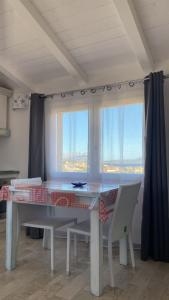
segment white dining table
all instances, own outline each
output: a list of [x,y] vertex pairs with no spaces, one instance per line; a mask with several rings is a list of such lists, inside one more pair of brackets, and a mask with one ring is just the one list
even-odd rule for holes
[[[92,294],[96,296],[100,296],[103,291],[103,257],[102,224],[99,217],[99,208],[100,194],[106,192],[110,191],[119,187],[117,184],[107,184],[93,183],[87,184],[82,188],[73,188],[72,183],[58,182],[47,182],[43,184],[49,191],[68,192],[74,192],[81,202],[89,204],[90,220],[91,227],[90,254],[90,289]],[[6,238],[6,269],[10,271],[16,268],[16,259],[18,236],[19,232],[18,227],[20,223],[22,209],[19,208],[23,205],[34,205],[34,209],[39,209],[38,205],[47,207],[49,206],[53,206],[49,203],[33,203],[28,200],[30,199],[25,197],[29,191],[23,189],[21,190],[10,186],[10,192],[12,196],[12,200],[7,201]],[[127,242],[125,238],[120,241],[120,263],[126,266],[127,262]],[[18,201],[16,195],[23,196],[27,199],[23,201]],[[54,209],[57,209],[56,205]]]

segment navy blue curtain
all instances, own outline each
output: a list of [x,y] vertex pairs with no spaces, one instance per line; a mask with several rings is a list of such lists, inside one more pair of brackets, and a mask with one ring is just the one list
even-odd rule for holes
[[146,260],[150,259],[162,261],[169,261],[169,230],[168,207],[168,197],[167,174],[166,143],[165,126],[164,103],[164,78],[163,73],[161,70],[160,72],[152,73],[145,80],[144,86],[145,100],[145,112],[146,130],[145,153],[145,167],[144,188],[143,207],[141,251],[141,256],[142,260]]
[[[30,178],[37,177],[41,177],[44,182],[46,180],[45,157],[45,127],[44,104],[44,98],[39,94],[33,94],[31,96],[30,117],[30,121],[29,144],[29,154],[28,173],[28,177]],[[44,237],[43,236],[43,231],[42,229],[34,228],[28,228],[27,230],[27,234],[32,238],[36,239]]]
[[28,173],[28,177],[30,178],[37,177],[41,177],[44,182],[46,180],[45,159],[45,126],[44,105],[44,98],[39,94],[32,94],[31,96],[30,117],[30,121],[29,142],[29,154]]

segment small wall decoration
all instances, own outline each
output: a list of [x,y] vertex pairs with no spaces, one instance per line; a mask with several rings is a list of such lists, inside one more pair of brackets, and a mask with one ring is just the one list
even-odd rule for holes
[[12,108],[13,110],[18,109],[24,109],[28,108],[29,105],[30,95],[28,94],[24,95],[20,95],[14,96],[14,98],[12,100]]

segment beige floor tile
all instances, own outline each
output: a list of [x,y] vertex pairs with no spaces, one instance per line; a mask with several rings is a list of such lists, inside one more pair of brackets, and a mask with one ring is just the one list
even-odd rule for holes
[[[89,280],[89,262],[88,249],[85,243],[79,243],[78,251],[79,255],[77,264],[72,260],[71,265],[72,273],[70,277],[65,276],[65,267],[66,241],[63,239],[57,239],[56,258],[56,271],[53,273],[50,272],[50,251],[42,249],[42,240],[31,240],[22,233],[19,248],[17,267],[13,272],[7,272],[4,267],[5,237],[5,233],[0,231],[0,300],[95,300],[99,298],[90,295]],[[105,249],[104,262],[104,275],[106,286],[103,295],[98,299],[103,300],[169,300],[169,264],[149,261],[145,262],[140,261],[138,251],[136,254],[136,259],[137,265],[136,270],[132,270],[131,266],[125,267],[120,266],[117,251],[115,251],[115,274],[117,289],[111,289],[108,285],[107,256],[107,252]]]

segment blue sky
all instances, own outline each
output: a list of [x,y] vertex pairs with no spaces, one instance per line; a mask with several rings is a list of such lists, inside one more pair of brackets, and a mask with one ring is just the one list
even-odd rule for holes
[[104,160],[111,160],[113,156],[114,160],[118,160],[123,157],[123,159],[139,159],[142,155],[142,135],[143,117],[142,119],[143,113],[143,104],[137,104],[135,105],[128,105],[121,107],[109,109],[103,109],[102,119],[103,121],[103,128],[102,126],[103,137],[102,142],[103,140],[103,156]]
[[71,151],[75,151],[77,153],[86,154],[88,150],[88,111],[80,111],[76,112],[67,112],[63,114],[63,152],[68,155]]
[[[134,105],[127,105],[119,107],[111,108],[105,108],[101,110],[102,128],[102,132],[101,134],[102,138],[103,160],[112,160],[113,157],[116,160],[123,156],[123,159],[137,159],[141,157],[142,153],[142,140],[143,104],[136,104]],[[63,151],[66,155],[71,152],[80,153],[82,154],[87,153],[88,145],[88,111],[81,111],[79,112],[67,112],[63,114]]]

